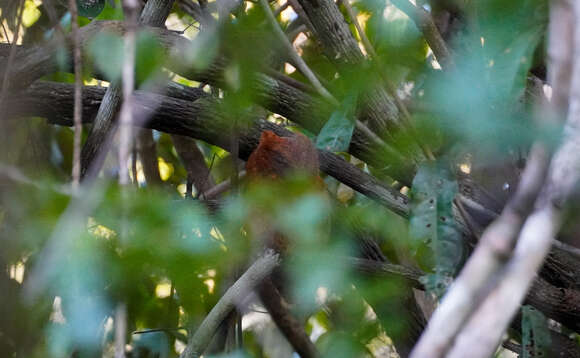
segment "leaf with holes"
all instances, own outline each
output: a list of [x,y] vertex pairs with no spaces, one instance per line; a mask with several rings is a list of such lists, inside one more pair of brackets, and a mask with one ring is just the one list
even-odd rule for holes
[[91,19],[97,17],[103,10],[105,6],[105,0],[77,0],[77,4],[78,10],[79,15],[84,17],[91,18]]
[[464,256],[464,247],[461,234],[457,227],[453,215],[452,204],[458,189],[457,183],[448,167],[442,164],[428,164],[420,167],[414,179],[411,194],[412,203],[411,207],[410,234],[414,244],[416,255],[426,269],[430,270],[434,273],[423,279],[429,291],[441,298],[461,263]]
[[550,346],[551,348],[551,338],[546,317],[541,312],[529,305],[522,306],[522,358],[532,358],[551,357]]

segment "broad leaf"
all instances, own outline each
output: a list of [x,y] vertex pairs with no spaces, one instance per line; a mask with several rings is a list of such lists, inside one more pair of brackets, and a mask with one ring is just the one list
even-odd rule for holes
[[347,151],[353,134],[355,124],[353,119],[355,99],[354,95],[349,95],[343,102],[340,108],[336,110],[332,113],[330,118],[326,123],[320,132],[317,137],[316,144],[318,148],[330,151]]
[[429,269],[433,270],[434,274],[426,278],[424,282],[429,290],[439,297],[443,294],[461,262],[464,255],[464,248],[461,234],[454,220],[452,209],[452,203],[458,189],[457,183],[448,168],[440,164],[430,164],[420,167],[414,179],[411,193],[412,203],[410,226],[410,232],[417,249],[429,249],[427,256]]
[[124,45],[122,38],[115,34],[103,32],[96,35],[89,43],[89,52],[97,67],[104,75],[107,80],[111,82],[120,78],[122,71]]

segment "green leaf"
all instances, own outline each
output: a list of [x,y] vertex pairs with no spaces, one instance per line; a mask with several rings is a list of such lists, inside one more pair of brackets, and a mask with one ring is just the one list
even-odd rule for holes
[[151,32],[143,31],[137,34],[136,53],[136,84],[141,84],[153,76],[160,73],[163,64],[166,58],[164,50],[155,36]]
[[429,269],[434,271],[434,275],[424,278],[424,283],[430,291],[441,297],[461,263],[464,256],[464,248],[461,234],[454,220],[452,209],[452,203],[458,189],[457,183],[453,177],[448,167],[442,164],[428,164],[420,167],[414,179],[411,194],[412,204],[411,208],[410,231],[411,236],[417,249],[428,249],[427,258]]
[[96,17],[96,20],[123,20],[124,16],[123,11],[120,0],[109,0],[103,11]]
[[110,82],[114,81],[120,78],[122,72],[122,68],[124,51],[124,46],[122,38],[117,35],[110,33],[104,32],[98,34],[90,41],[88,50],[97,67],[104,75],[106,79]]
[[470,11],[478,15],[472,20],[476,25],[457,36],[454,52],[456,60],[455,68],[445,72],[434,71],[426,86],[426,98],[431,106],[432,112],[442,114],[439,124],[445,133],[453,134],[462,141],[470,143],[479,150],[489,150],[506,151],[508,145],[528,145],[533,140],[537,140],[537,133],[533,132],[528,120],[531,116],[523,111],[522,100],[528,73],[533,62],[533,54],[546,30],[548,12],[545,0],[517,0],[509,2],[498,0],[479,2],[469,2]]
[[105,0],[77,0],[78,13],[81,16],[89,18],[94,18],[98,16],[103,10],[105,6]]
[[524,305],[522,308],[522,358],[543,357],[550,357],[551,338],[546,317],[539,311],[529,305]]
[[353,120],[355,97],[350,94],[343,102],[340,108],[334,111],[331,116],[317,136],[316,145],[318,148],[330,151],[347,151],[353,134],[355,124]]
[[[104,75],[108,81],[113,81],[119,79],[122,73],[122,69],[124,57],[124,43],[122,38],[115,34],[105,32],[96,35],[89,43],[89,52],[94,61],[96,66]],[[136,46],[136,60],[135,64],[136,78],[136,83],[140,85],[153,76],[159,73],[166,58],[164,50],[157,40],[151,33],[145,31],[137,33]]]

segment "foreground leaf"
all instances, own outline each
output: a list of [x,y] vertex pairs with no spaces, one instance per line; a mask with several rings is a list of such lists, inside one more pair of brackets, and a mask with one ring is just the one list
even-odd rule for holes
[[426,253],[429,269],[433,270],[434,274],[423,281],[427,289],[440,298],[443,294],[462,261],[464,254],[464,248],[461,234],[454,220],[452,209],[452,204],[458,189],[457,183],[452,176],[451,172],[445,165],[429,164],[419,168],[414,180],[411,194],[412,202],[410,229],[411,236],[418,250],[426,248],[431,252]]

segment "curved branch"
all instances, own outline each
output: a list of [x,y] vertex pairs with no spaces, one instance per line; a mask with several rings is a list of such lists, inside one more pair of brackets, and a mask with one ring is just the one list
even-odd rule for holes
[[209,344],[217,328],[231,311],[235,308],[237,303],[245,297],[271,273],[279,264],[279,255],[272,252],[267,252],[255,262],[226,292],[224,295],[212,309],[189,340],[187,346],[180,357],[183,358],[192,358],[201,356]]

